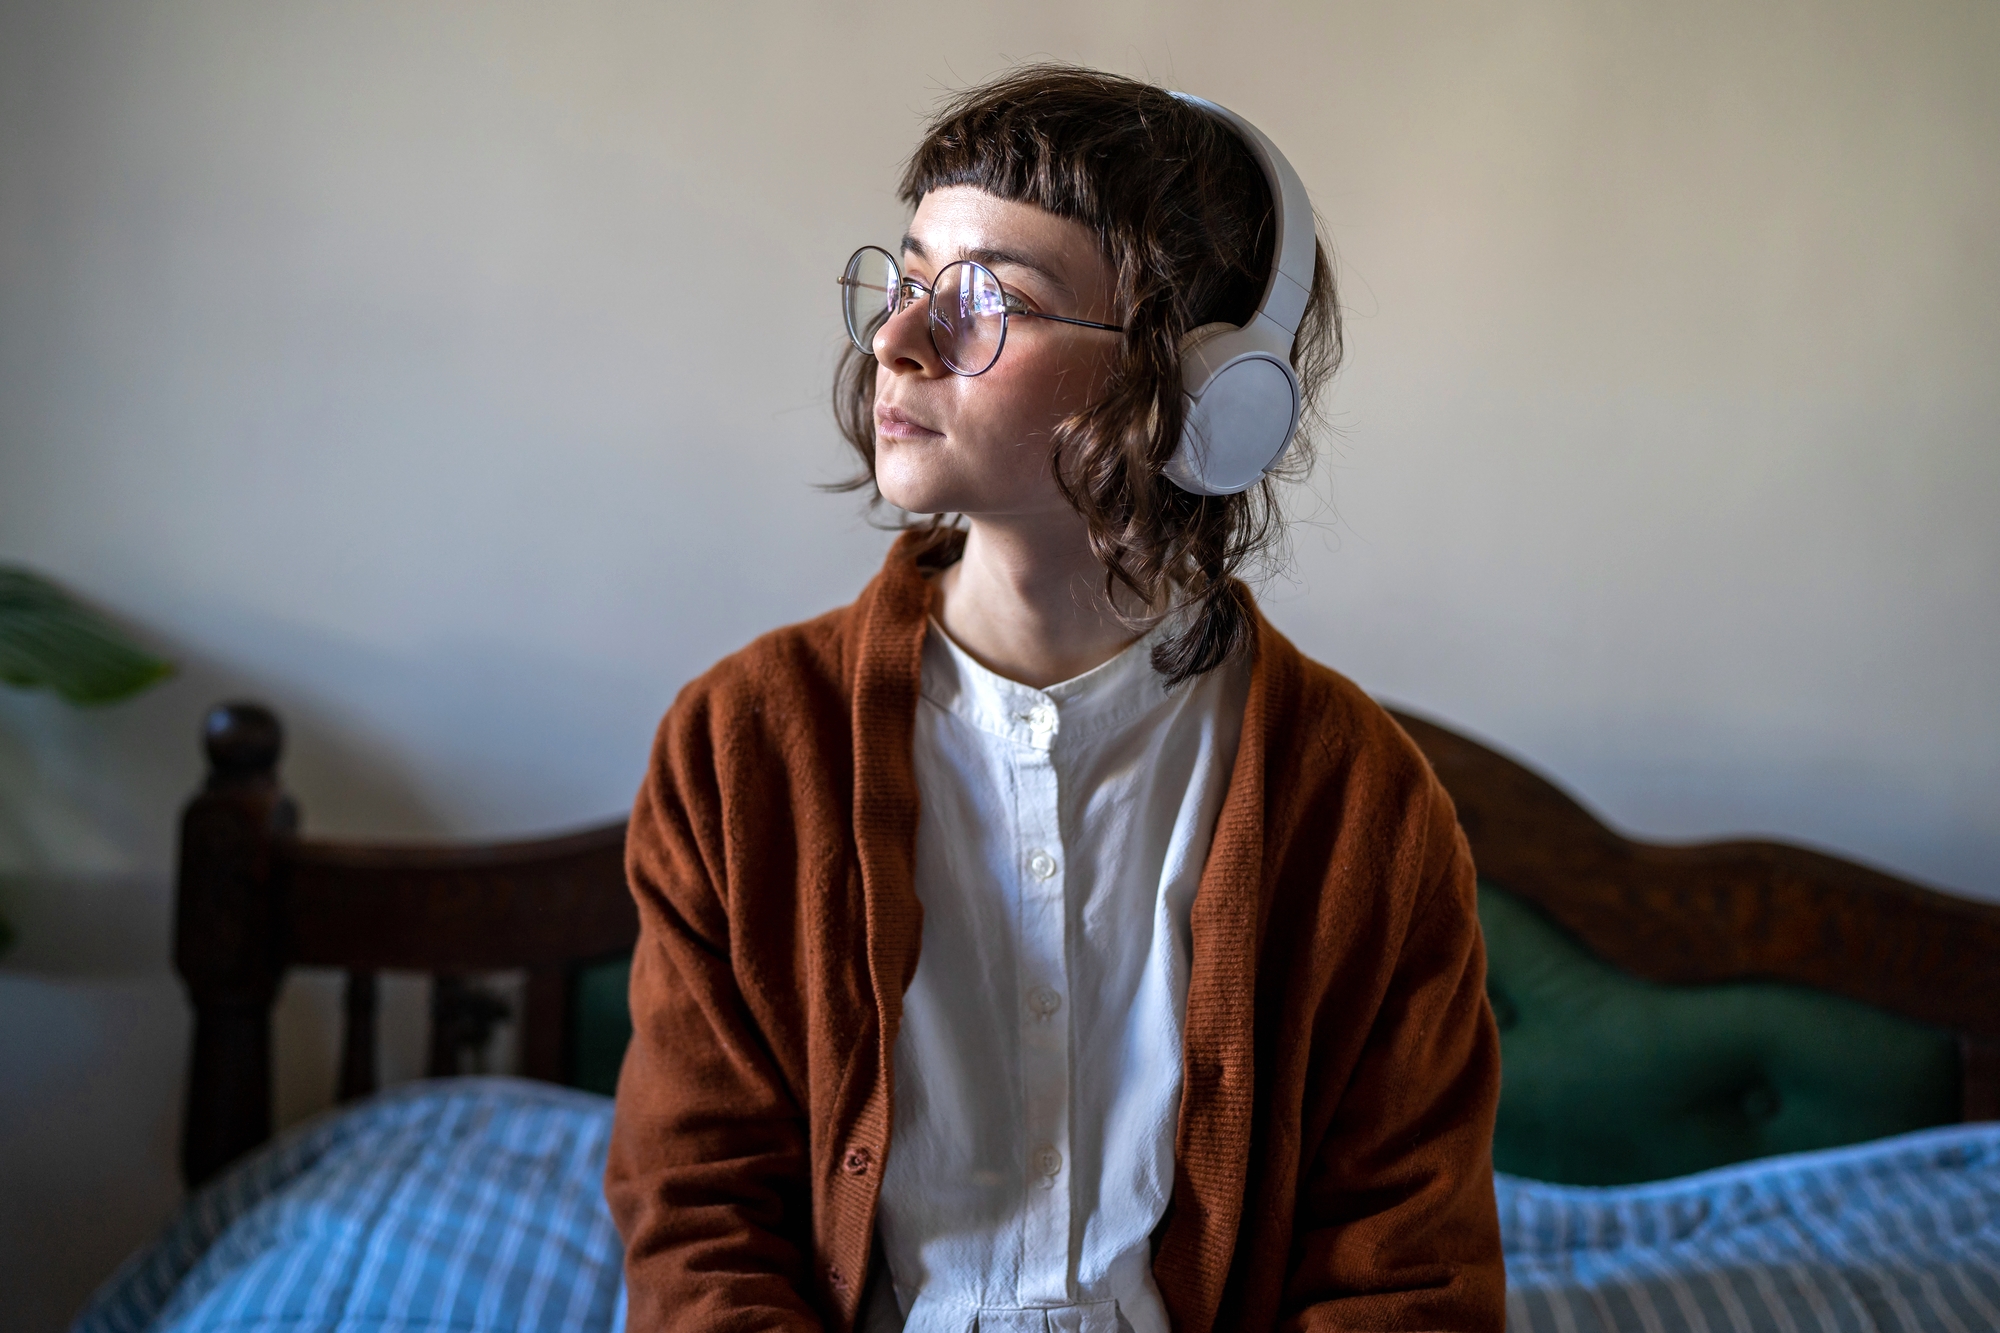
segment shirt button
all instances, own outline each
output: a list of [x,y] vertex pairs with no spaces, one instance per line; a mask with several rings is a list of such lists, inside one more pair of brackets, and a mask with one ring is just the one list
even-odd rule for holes
[[864,1174],[872,1164],[872,1153],[867,1147],[858,1147],[849,1150],[842,1161],[843,1169],[850,1175]]
[[1062,1002],[1058,992],[1047,986],[1037,986],[1029,992],[1028,999],[1031,1010],[1038,1016],[1046,1018],[1057,1010]]
[[1045,851],[1038,850],[1029,857],[1028,865],[1030,870],[1037,879],[1047,880],[1057,872],[1057,864],[1054,858]]
[[1033,1164],[1036,1171],[1045,1178],[1053,1179],[1060,1171],[1062,1164],[1062,1156],[1053,1146],[1045,1144],[1036,1149],[1033,1155]]

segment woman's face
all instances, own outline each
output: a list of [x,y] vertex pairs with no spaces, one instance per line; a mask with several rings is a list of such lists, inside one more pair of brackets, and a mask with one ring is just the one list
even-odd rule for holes
[[[915,300],[876,332],[875,476],[884,498],[907,511],[986,517],[1075,515],[1056,489],[1050,467],[1052,431],[1064,418],[1094,402],[1110,373],[1119,344],[1119,334],[1030,318],[1010,318],[999,360],[980,376],[960,376],[946,367],[928,336],[929,302]],[[954,186],[925,194],[903,239],[903,271],[929,286],[940,268],[960,258],[979,261],[1030,310],[1118,324],[1114,275],[1089,228],[1031,205],[1002,199],[973,187]]]

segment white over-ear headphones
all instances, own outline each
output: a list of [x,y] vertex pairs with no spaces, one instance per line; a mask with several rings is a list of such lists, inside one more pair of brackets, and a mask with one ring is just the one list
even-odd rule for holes
[[1244,140],[1262,167],[1273,197],[1276,232],[1273,270],[1255,314],[1242,328],[1215,322],[1191,330],[1181,342],[1185,412],[1182,436],[1164,474],[1183,490],[1202,495],[1232,495],[1253,486],[1280,458],[1300,423],[1301,389],[1289,360],[1296,333],[1309,299],[1315,263],[1314,219],[1309,198],[1294,169],[1266,136],[1243,118],[1221,106],[1182,92],[1175,96],[1218,117]]

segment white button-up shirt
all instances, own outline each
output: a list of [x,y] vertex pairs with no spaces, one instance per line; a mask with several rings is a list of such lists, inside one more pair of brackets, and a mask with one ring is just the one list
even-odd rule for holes
[[922,802],[916,845],[916,890],[924,908],[921,948],[894,1054],[894,1122],[878,1222],[897,1310],[879,1291],[867,1324],[892,1327],[899,1311],[907,1333],[1168,1333],[1168,1319],[1151,1273],[1151,1237],[1171,1194],[1190,954],[1189,913],[1238,746],[1250,672],[1246,655],[1169,692],[1149,664],[1153,633],[1094,671],[1039,691],[983,669],[933,623],[926,641],[913,759]]

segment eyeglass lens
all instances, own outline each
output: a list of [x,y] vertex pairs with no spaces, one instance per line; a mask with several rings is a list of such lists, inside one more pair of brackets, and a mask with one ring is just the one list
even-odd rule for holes
[[977,375],[994,365],[1006,332],[1006,307],[1003,289],[990,271],[971,261],[958,261],[943,268],[934,281],[930,325],[934,344],[948,366],[961,375]]
[[872,355],[872,344],[875,333],[897,307],[901,277],[899,266],[889,252],[869,245],[857,250],[851,257],[841,280],[844,321],[854,346],[865,354]]
[[[1004,290],[992,272],[972,261],[957,261],[940,270],[932,285],[928,326],[933,345],[946,365],[957,374],[972,376],[983,373],[996,362],[1005,339],[1007,306]],[[844,318],[852,343],[865,354],[873,355],[873,337],[887,319],[912,301],[922,299],[924,288],[916,281],[904,278],[895,259],[887,251],[871,246],[855,251],[841,280]]]

